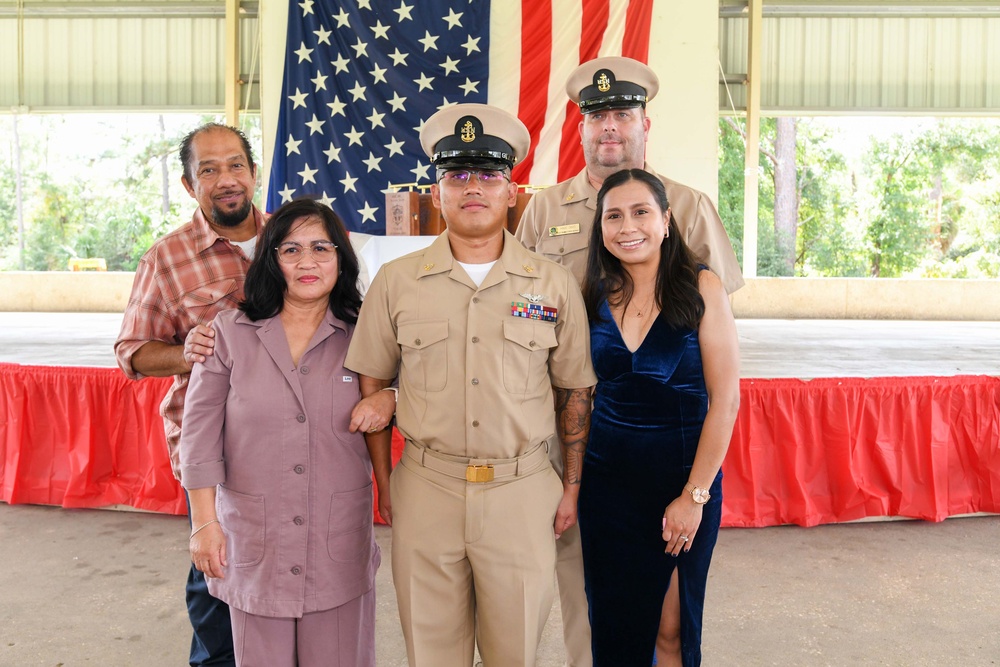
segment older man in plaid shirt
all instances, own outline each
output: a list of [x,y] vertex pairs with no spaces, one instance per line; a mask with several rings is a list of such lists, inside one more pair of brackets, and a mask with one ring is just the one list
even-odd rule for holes
[[[212,353],[214,333],[208,325],[220,311],[236,307],[243,297],[244,279],[265,219],[251,201],[256,187],[256,168],[248,139],[236,128],[212,123],[199,127],[186,136],[180,146],[184,188],[199,204],[190,221],[155,242],[139,263],[115,351],[119,365],[128,377],[136,380],[146,376],[174,376],[174,382],[161,406],[170,458],[174,473],[179,479],[178,447],[184,401],[192,365]],[[194,631],[189,664],[235,666],[228,606],[209,595],[203,575],[192,566],[187,583],[187,606]]]

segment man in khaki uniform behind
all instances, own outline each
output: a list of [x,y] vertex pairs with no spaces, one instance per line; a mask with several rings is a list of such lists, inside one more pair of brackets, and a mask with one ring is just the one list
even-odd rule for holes
[[[566,86],[567,94],[579,106],[582,116],[579,128],[587,166],[575,177],[534,194],[521,217],[515,236],[528,248],[569,268],[579,283],[583,282],[588,254],[588,244],[596,210],[597,193],[606,178],[621,169],[640,168],[655,173],[645,161],[645,149],[651,120],[645,116],[645,104],[655,96],[659,87],[658,77],[647,65],[625,57],[603,57],[581,64],[570,76]],[[715,207],[705,194],[657,174],[665,186],[671,210],[687,245],[719,276],[730,294],[744,285],[743,277],[732,247]],[[592,663],[587,600],[584,590],[583,565],[578,529],[574,527],[559,540],[557,570],[568,667],[590,667]]]
[[[580,468],[588,434],[591,390],[596,381],[590,359],[588,322],[580,291],[569,270],[524,249],[505,229],[507,209],[516,203],[516,185],[510,182],[510,169],[527,151],[530,139],[524,124],[508,113],[485,105],[464,104],[442,109],[425,122],[420,141],[437,169],[432,198],[449,227],[429,247],[384,265],[374,279],[363,305],[345,365],[359,374],[364,397],[387,387],[398,372],[397,426],[407,441],[403,456],[391,477],[393,575],[409,663],[413,667],[470,667],[476,642],[486,665],[505,667],[532,666],[553,599],[556,538],[575,525]],[[549,464],[549,452],[561,448],[562,480]]]

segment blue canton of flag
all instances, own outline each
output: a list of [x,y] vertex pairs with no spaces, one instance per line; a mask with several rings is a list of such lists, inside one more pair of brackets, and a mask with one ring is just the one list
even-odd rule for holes
[[437,110],[456,103],[487,101],[490,6],[488,0],[366,0],[351,2],[328,0],[290,0],[284,80],[267,205],[269,212],[294,198],[313,197],[332,207],[350,230],[372,234],[385,234],[384,190],[387,186],[412,183],[431,184],[435,174],[419,143],[419,132],[425,120]]

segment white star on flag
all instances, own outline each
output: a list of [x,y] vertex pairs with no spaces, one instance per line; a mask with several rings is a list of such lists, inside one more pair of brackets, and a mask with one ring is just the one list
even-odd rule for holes
[[407,6],[404,0],[398,9],[394,10],[399,16],[398,22],[402,22],[404,20],[413,20],[411,14],[410,14],[414,6]]
[[347,105],[339,100],[339,96],[334,96],[334,100],[326,105],[331,109],[331,117],[338,115],[344,116],[346,119],[346,114],[344,111]]
[[440,36],[432,36],[429,31],[425,31],[425,37],[416,41],[420,42],[424,47],[424,53],[431,49],[437,50],[436,43]]
[[327,30],[321,26],[318,30],[312,32],[317,36],[317,43],[330,45],[330,35],[332,35],[332,32]]
[[422,92],[426,89],[432,89],[431,83],[434,79],[434,77],[428,77],[426,73],[422,73],[419,79],[414,79],[414,82],[418,84],[419,88],[418,92]]
[[345,172],[345,178],[338,181],[343,184],[345,192],[350,191],[356,191],[355,184],[358,179],[356,178],[352,178],[348,172]]
[[313,113],[311,121],[305,123],[306,126],[310,128],[310,136],[316,133],[322,133],[322,127],[325,121],[320,119]]
[[316,183],[314,176],[319,171],[316,169],[310,169],[308,163],[305,164],[305,169],[297,173],[302,179],[303,184],[311,182]]
[[348,66],[351,62],[341,54],[338,54],[338,58],[330,63],[335,67],[335,74],[346,73],[348,70]]
[[368,172],[375,171],[381,171],[379,164],[383,158],[374,156],[375,155],[369,151],[369,158],[362,161],[368,168]]
[[338,148],[331,142],[328,149],[323,152],[327,157],[327,164],[328,164],[334,161],[340,161],[340,149]]
[[464,13],[455,13],[454,8],[449,8],[449,15],[441,18],[448,23],[448,29],[450,30],[456,27],[462,27],[461,20],[460,20]]
[[313,51],[313,49],[308,49],[303,41],[301,45],[299,50],[294,52],[299,58],[299,63],[300,65],[303,61],[307,61],[311,62],[311,55],[310,55]]
[[365,133],[358,131],[353,125],[350,132],[344,134],[344,136],[348,138],[349,141],[348,146],[356,144],[361,147],[361,139]]
[[294,105],[293,108],[305,107],[306,105],[305,101],[308,96],[308,93],[303,93],[296,87],[296,94],[288,96],[288,99],[292,101]]
[[358,209],[358,213],[362,215],[362,222],[368,221],[375,222],[375,214],[379,209],[372,207],[366,200],[364,209]]

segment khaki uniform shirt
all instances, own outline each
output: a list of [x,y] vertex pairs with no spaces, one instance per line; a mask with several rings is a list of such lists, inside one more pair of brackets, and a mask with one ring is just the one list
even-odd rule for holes
[[[453,257],[446,230],[429,247],[385,264],[373,280],[362,307],[345,366],[359,374],[384,379],[399,378],[397,425],[406,440],[440,453],[471,458],[515,458],[552,437],[555,432],[552,386],[571,389],[591,387],[597,382],[590,359],[589,328],[580,289],[567,269],[526,250],[505,230],[503,252],[478,288]],[[532,306],[528,294],[539,306],[555,309],[556,322],[512,316],[512,308]]]
[[[571,270],[578,283],[582,285],[586,268],[589,240],[596,212],[597,192],[591,184],[585,168],[575,177],[534,194],[525,208],[515,235],[527,248],[564,265]],[[732,293],[744,285],[744,279],[730,241],[714,206],[705,194],[656,174],[664,184],[670,206],[684,240],[695,255],[720,277],[728,293]],[[646,164],[645,169],[655,174]]]

